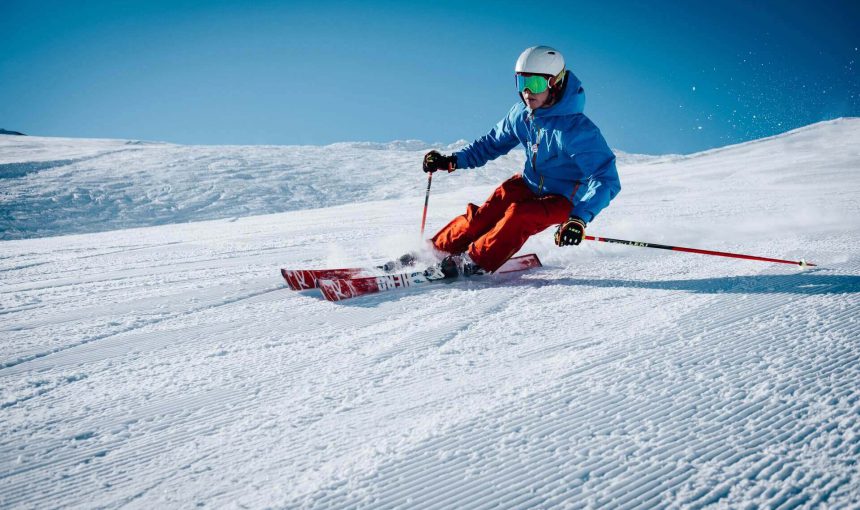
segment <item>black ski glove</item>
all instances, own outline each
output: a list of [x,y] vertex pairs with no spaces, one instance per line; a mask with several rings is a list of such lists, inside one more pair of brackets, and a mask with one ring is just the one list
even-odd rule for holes
[[441,154],[437,151],[434,150],[429,152],[424,156],[423,165],[423,171],[432,173],[438,170],[445,170],[452,173],[456,168],[456,156],[446,156]]
[[577,217],[570,217],[567,221],[559,226],[554,236],[555,244],[559,246],[579,245],[585,236],[585,231],[586,225],[584,221]]

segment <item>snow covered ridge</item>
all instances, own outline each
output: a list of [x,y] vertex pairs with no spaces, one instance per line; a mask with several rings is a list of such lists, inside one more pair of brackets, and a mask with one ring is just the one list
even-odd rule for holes
[[[420,169],[421,159],[430,146],[421,142],[393,142],[389,144],[344,143],[326,146],[185,146],[163,143],[103,140],[0,136],[0,200],[2,239],[29,238],[254,215],[330,206],[360,201],[388,199],[420,194],[426,184]],[[488,184],[497,180],[503,166],[517,167],[521,162],[496,163],[481,171],[465,173],[452,179],[462,185]]]
[[[431,147],[449,151],[464,145],[465,140],[446,146],[435,146],[418,141],[384,143],[343,143],[326,146],[187,146],[153,142],[0,136],[0,239],[18,239],[247,216],[421,195],[426,184],[420,171],[421,156]],[[763,141],[722,149],[741,156],[752,149],[776,155],[792,151],[794,144],[810,138],[826,140],[828,145],[857,141],[858,119],[841,119],[818,124]],[[516,150],[478,170],[457,172],[434,183],[434,193],[474,186],[493,186],[523,166],[522,151]],[[635,165],[696,159],[710,153],[688,156],[647,156],[618,153],[625,193],[628,189],[627,172]],[[828,164],[831,154],[821,151],[821,164]],[[805,157],[815,157],[803,148]]]

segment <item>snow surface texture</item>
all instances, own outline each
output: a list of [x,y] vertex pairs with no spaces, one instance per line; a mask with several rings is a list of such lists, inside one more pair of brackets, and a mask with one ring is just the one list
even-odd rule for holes
[[[418,236],[425,180],[419,169],[424,144],[343,144],[325,147],[185,147],[163,144],[0,136],[3,236],[8,239],[231,216],[222,220],[0,242],[0,507],[455,508],[857,508],[860,504],[860,247],[860,119],[839,119],[768,139],[688,156],[621,157],[622,194],[588,229],[597,235],[813,261],[823,266],[803,272],[794,267],[594,243],[562,249],[552,245],[550,231],[533,238],[522,251],[538,253],[547,267],[527,274],[468,280],[329,304],[314,292],[292,293],[279,278],[278,267],[325,267],[384,261],[421,245]],[[485,196],[522,163],[515,154],[480,170],[436,176],[430,201],[428,234]],[[276,209],[290,212],[243,218]]]

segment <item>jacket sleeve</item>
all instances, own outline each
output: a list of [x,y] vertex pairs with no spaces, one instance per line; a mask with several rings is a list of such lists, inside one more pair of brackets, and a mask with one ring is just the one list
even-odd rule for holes
[[511,118],[515,109],[512,109],[510,113],[504,118],[487,134],[453,154],[457,159],[457,168],[472,168],[479,167],[494,159],[506,154],[520,142],[514,132]]
[[585,152],[575,155],[574,159],[581,168],[594,170],[590,177],[585,183],[586,189],[579,199],[575,201],[571,216],[576,216],[582,219],[587,223],[592,221],[610,202],[620,191],[621,187],[614,155],[607,147],[606,151]]

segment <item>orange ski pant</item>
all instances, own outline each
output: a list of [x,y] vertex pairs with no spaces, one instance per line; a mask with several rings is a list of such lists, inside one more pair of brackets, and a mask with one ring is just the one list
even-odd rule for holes
[[566,221],[572,208],[571,202],[559,195],[536,196],[529,188],[519,173],[501,184],[481,207],[468,203],[466,213],[455,218],[431,239],[435,249],[449,253],[467,252],[473,261],[486,270],[491,272],[496,270],[522,247],[529,237],[542,231],[551,226]]

